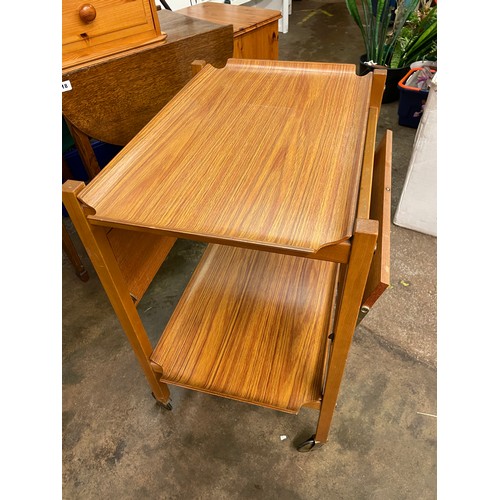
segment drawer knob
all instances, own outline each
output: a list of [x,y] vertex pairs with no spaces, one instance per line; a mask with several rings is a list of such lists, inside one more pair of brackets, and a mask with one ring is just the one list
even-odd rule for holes
[[80,7],[79,12],[79,14],[80,18],[83,22],[88,23],[92,22],[96,17],[96,10],[94,6],[90,4],[84,4]]

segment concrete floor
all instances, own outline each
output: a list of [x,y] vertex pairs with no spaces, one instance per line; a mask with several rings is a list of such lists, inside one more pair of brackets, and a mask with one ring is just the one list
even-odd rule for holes
[[[147,384],[92,267],[73,230],[69,219],[65,219],[91,277],[86,284],[77,279],[68,260],[63,256],[63,291],[62,316],[63,338],[63,448],[62,483],[64,499],[244,499],[431,499],[436,497],[436,281],[436,238],[392,225],[391,286],[356,331],[327,445],[311,453],[299,454],[293,446],[313,434],[318,412],[305,408],[296,416],[178,388],[171,387],[174,408],[171,413],[154,404]],[[334,2],[303,0],[294,2],[288,35],[280,34],[280,59],[356,63],[363,49],[359,33],[348,16],[343,0]],[[158,338],[205,246],[179,239],[138,308],[154,344]],[[397,103],[383,104],[378,134],[389,128],[394,132],[392,203],[394,212],[400,196],[411,153],[415,130],[397,125]]]

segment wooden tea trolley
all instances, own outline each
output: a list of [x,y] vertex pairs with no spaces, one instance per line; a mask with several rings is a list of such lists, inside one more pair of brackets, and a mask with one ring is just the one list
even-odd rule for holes
[[[316,433],[298,448],[306,452],[326,442],[353,333],[360,317],[370,308],[389,283],[390,187],[392,136],[389,130],[375,149],[377,123],[386,73],[378,70],[361,78],[355,74],[355,65],[230,59],[222,70],[200,64],[194,77],[86,187],[83,182],[67,181],[63,186],[63,201],[158,402],[170,406],[167,383],[295,414],[305,405],[319,410]],[[178,237],[209,243],[157,345],[152,346],[135,307]]]

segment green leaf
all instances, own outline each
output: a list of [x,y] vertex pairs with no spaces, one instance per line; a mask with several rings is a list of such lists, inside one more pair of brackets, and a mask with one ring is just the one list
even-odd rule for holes
[[[347,8],[351,16],[354,20],[360,29],[366,48],[369,42],[362,22],[359,13],[357,6],[356,0],[346,0]],[[363,5],[366,0],[362,0]]]
[[[421,0],[397,0],[396,20],[391,28],[391,9],[390,0],[378,0],[375,12],[371,0],[346,0],[348,11],[360,29],[364,42],[368,61],[372,60],[378,64],[393,67],[404,67],[418,59],[423,55],[437,53],[437,6],[429,9],[428,2]],[[361,12],[357,6],[361,5]]]

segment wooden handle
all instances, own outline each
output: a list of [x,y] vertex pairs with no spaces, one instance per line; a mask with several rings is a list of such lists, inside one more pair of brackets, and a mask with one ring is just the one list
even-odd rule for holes
[[96,17],[96,10],[94,6],[90,4],[84,4],[80,7],[79,12],[79,14],[80,18],[83,22],[88,23],[92,22]]

